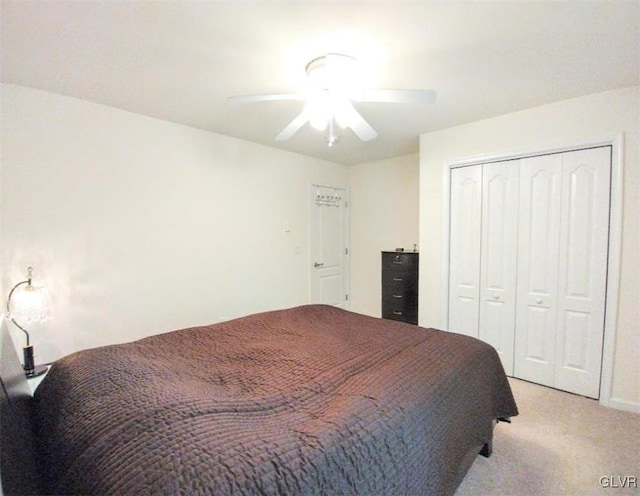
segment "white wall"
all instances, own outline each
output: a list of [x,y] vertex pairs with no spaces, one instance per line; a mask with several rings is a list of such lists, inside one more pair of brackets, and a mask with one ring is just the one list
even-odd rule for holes
[[381,251],[403,247],[410,251],[418,241],[419,189],[419,155],[410,155],[393,159],[360,164],[349,168],[349,177],[351,188],[351,310],[378,317],[381,315]]
[[462,159],[499,154],[506,154],[580,144],[611,137],[618,133],[624,133],[623,192],[623,214],[621,273],[617,314],[617,327],[611,397],[611,403],[622,408],[640,411],[640,325],[639,305],[640,285],[639,217],[640,169],[640,88],[635,87],[586,96],[428,134],[421,136],[420,173],[420,235],[421,257],[420,286],[420,324],[426,326],[442,326],[441,317],[442,297],[446,281],[442,278],[443,264],[443,211],[444,203],[443,172],[446,164]]
[[[0,254],[3,288],[22,279],[29,264],[35,267],[34,283],[48,286],[54,314],[52,321],[32,328],[38,363],[49,361],[78,349],[137,339],[143,336],[187,326],[211,323],[263,310],[293,306],[308,302],[308,186],[313,182],[346,187],[349,179],[346,167],[50,93],[9,85],[2,85],[2,183],[1,204],[2,247]],[[285,221],[290,225],[290,233],[284,233]]]

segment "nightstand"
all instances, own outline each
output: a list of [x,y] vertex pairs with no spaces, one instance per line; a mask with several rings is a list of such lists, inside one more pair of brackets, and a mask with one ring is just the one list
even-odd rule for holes
[[27,381],[31,390],[32,395],[34,394],[37,388],[48,373],[51,367],[51,365],[46,365],[47,371],[35,377],[29,378],[27,378]]

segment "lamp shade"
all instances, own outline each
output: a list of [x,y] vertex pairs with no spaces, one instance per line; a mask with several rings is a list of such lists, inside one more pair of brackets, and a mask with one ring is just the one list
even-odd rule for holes
[[11,317],[19,322],[26,323],[42,322],[50,318],[50,309],[45,288],[36,287],[29,284],[16,288],[13,295],[10,312]]

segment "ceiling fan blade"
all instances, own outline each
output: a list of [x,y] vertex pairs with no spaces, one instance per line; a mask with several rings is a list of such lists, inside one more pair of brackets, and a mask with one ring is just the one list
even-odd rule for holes
[[369,102],[394,103],[425,104],[430,104],[435,102],[437,94],[432,90],[395,90],[373,89],[368,89],[363,91],[363,97],[358,101]]
[[362,141],[369,141],[377,137],[378,134],[365,120],[355,109],[352,105],[348,105],[343,110],[347,124]]
[[307,122],[308,118],[305,112],[303,111],[288,125],[274,138],[278,141],[283,141],[289,139],[294,134]]
[[299,93],[290,93],[288,94],[269,94],[247,95],[241,95],[228,97],[227,101],[231,103],[241,103],[254,102],[271,101],[294,100],[301,100],[305,98]]

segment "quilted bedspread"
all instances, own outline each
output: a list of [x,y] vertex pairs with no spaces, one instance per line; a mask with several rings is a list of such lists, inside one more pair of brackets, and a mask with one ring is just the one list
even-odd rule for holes
[[36,424],[46,492],[52,494],[155,495],[277,495],[444,495],[453,493],[480,449],[491,440],[494,419],[517,415],[517,409],[496,351],[487,344],[469,337],[366,316],[323,305],[311,305],[253,315],[226,322],[156,335],[134,342],[81,351],[57,361],[35,394]]

